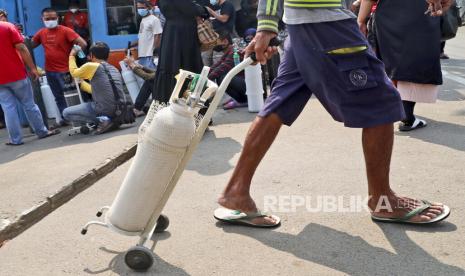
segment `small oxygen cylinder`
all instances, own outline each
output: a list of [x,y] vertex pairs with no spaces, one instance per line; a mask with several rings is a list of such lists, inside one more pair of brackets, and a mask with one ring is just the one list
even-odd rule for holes
[[263,86],[262,81],[262,73],[261,66],[262,65],[258,64],[254,66],[250,66],[246,67],[245,72],[246,89],[246,93],[248,100],[248,108],[249,112],[259,112],[262,108],[264,104],[263,94],[264,94]]
[[135,75],[132,71],[126,64],[124,61],[122,61],[119,63],[122,70],[121,74],[122,74],[123,79],[131,98],[133,102],[135,102],[140,90],[140,88],[135,76]]
[[56,103],[55,98],[49,85],[48,84],[47,78],[45,76],[40,78],[40,82],[41,84],[40,88],[46,111],[47,115],[48,116],[46,117],[50,119],[55,118],[57,123],[60,123],[62,120],[62,118]]

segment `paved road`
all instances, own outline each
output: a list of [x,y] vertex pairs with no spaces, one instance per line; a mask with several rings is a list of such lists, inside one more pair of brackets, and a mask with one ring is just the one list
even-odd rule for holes
[[[77,178],[103,162],[108,158],[112,157],[119,153],[125,148],[135,143],[136,139],[137,125],[131,127],[101,135],[78,135],[69,137],[65,128],[62,129],[63,133],[40,141],[34,136],[29,135],[25,140],[25,144],[20,147],[12,147],[0,142],[0,229],[2,220],[12,220],[24,211],[34,206]],[[0,136],[0,141],[6,141],[7,132],[1,129]],[[30,132],[26,129],[25,133]]]
[[[444,202],[452,207],[452,214],[447,222],[431,227],[418,227],[372,223],[365,212],[311,212],[300,206],[293,212],[276,213],[283,218],[283,226],[273,231],[224,226],[213,219],[212,212],[216,206],[215,200],[232,171],[252,116],[245,111],[219,112],[215,118],[216,125],[208,132],[180,181],[164,212],[172,219],[169,231],[158,238],[155,248],[157,256],[156,264],[147,275],[398,275],[465,275],[465,222],[461,215],[465,210],[463,202],[465,192],[463,188],[465,156],[465,85],[460,81],[465,71],[465,58],[463,48],[465,40],[463,29],[460,38],[448,44],[447,53],[455,59],[443,63],[449,75],[436,105],[419,104],[417,114],[429,122],[429,127],[407,134],[397,133],[392,168],[392,186],[399,193]],[[260,167],[254,180],[253,195],[262,207],[266,198],[296,196],[343,196],[345,208],[351,197],[362,197],[367,193],[359,130],[345,128],[331,120],[316,100],[312,100],[300,118],[292,128],[283,128],[281,134]],[[102,228],[92,228],[85,237],[79,235],[81,226],[92,218],[99,206],[110,204],[128,168],[126,164],[18,237],[0,249],[0,275],[131,275],[122,262],[124,251],[136,243],[137,239],[120,236]]]

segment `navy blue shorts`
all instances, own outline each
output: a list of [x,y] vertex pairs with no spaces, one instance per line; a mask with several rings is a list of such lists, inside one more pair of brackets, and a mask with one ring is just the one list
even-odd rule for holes
[[[385,72],[384,64],[377,58],[369,46],[366,39],[359,30],[355,19],[349,19],[340,21],[295,25],[288,25],[289,36],[285,43],[285,53],[278,71],[278,76],[273,82],[272,91],[259,115],[265,117],[275,112],[285,124],[290,126],[297,118],[313,93],[336,121],[343,122],[347,127],[362,128],[372,127],[395,122],[401,120],[405,117],[400,95]],[[333,50],[358,46],[367,46],[367,50],[349,54],[328,54]]]

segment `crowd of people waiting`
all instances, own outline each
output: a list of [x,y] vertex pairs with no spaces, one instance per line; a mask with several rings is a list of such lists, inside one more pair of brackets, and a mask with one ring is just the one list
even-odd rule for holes
[[[52,7],[42,10],[42,19],[45,27],[38,31],[30,40],[29,51],[41,44],[45,51],[45,73],[63,120],[49,130],[33,98],[31,83],[37,80],[39,74],[24,42],[20,27],[7,23],[0,23],[0,44],[2,62],[11,66],[0,66],[0,99],[10,139],[8,145],[22,145],[21,126],[17,115],[22,107],[33,131],[41,138],[59,133],[58,127],[67,126],[72,122],[92,125],[98,134],[117,128],[118,124],[112,122],[118,100],[114,97],[124,98],[123,80],[116,68],[107,62],[110,50],[104,42],[96,42],[90,48],[86,14],[79,12],[79,1],[72,0],[69,4],[70,11],[60,26],[57,12]],[[140,27],[138,40],[131,43],[129,47],[137,47],[138,61],[128,56],[125,60],[131,70],[143,79],[144,83],[134,104],[134,114],[141,117],[147,111],[149,98],[162,103],[168,102],[176,82],[175,76],[183,69],[199,73],[204,65],[212,67],[208,78],[220,84],[225,76],[243,57],[242,51],[256,34],[258,0],[158,0],[155,7],[153,1],[137,0],[137,12],[140,18]],[[440,22],[438,18],[421,16],[424,12],[412,12],[424,8],[424,3],[416,2],[414,9],[402,9],[400,1],[345,0],[346,7],[357,14],[361,32],[367,36],[371,47],[385,64],[388,75],[398,88],[403,100],[406,117],[399,127],[402,132],[426,126],[426,122],[415,117],[414,108],[417,102],[435,102],[442,79],[439,57],[445,58],[443,51],[445,41],[441,43]],[[226,92],[231,98],[223,104],[224,110],[247,106],[245,78],[242,74],[233,79]],[[88,93],[85,102],[75,106],[68,107],[63,93],[66,79],[72,77],[82,80],[81,89]],[[270,61],[264,68],[267,76],[264,86],[269,85],[276,74],[279,59]],[[211,28],[207,30],[215,39],[214,43],[205,44],[200,37],[199,25]],[[399,9],[411,13],[411,17],[398,18],[394,23],[391,19]],[[417,46],[429,43],[428,51],[417,51]],[[285,25],[280,23],[276,28],[286,37]],[[0,21],[7,21],[7,13],[0,10]],[[77,58],[80,49],[89,54],[86,58]],[[0,128],[4,124],[0,113]],[[26,78],[26,67],[31,79]],[[438,41],[436,46],[428,42]],[[413,16],[418,16],[417,20],[411,20]]]

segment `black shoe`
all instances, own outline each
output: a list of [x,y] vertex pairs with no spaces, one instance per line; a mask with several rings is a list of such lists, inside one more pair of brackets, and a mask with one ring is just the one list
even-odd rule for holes
[[112,121],[104,121],[100,123],[99,124],[95,133],[97,135],[105,133],[113,129],[114,129],[115,125]]
[[449,59],[449,56],[447,54],[443,53],[440,54],[440,59]]
[[399,126],[399,131],[403,131],[403,132],[407,131],[411,131],[417,129],[425,127],[427,125],[426,121],[422,120],[416,118],[414,122],[411,124],[409,124],[405,122],[401,122],[401,123]]

